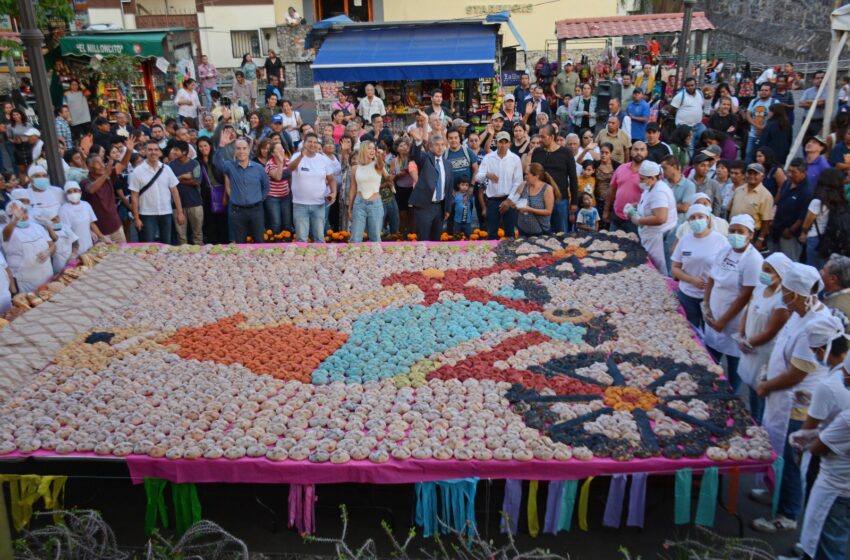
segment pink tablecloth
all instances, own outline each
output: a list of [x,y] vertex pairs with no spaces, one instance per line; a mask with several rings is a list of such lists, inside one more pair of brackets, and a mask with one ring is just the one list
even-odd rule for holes
[[635,473],[644,473],[669,475],[680,469],[690,467],[697,471],[713,466],[727,471],[736,467],[742,472],[766,472],[773,461],[717,462],[705,458],[672,460],[664,458],[640,459],[624,462],[607,459],[556,461],[522,461],[392,460],[380,465],[367,461],[354,461],[344,464],[314,464],[307,461],[291,461],[273,462],[264,458],[177,460],[132,455],[122,459],[91,454],[60,455],[45,451],[40,451],[30,455],[16,453],[3,456],[0,460],[20,460],[30,457],[40,460],[95,461],[126,461],[133,483],[139,484],[147,477],[159,478],[179,483],[274,483],[324,484],[343,483],[398,484],[472,477],[496,479],[551,480],[576,480],[594,476]]

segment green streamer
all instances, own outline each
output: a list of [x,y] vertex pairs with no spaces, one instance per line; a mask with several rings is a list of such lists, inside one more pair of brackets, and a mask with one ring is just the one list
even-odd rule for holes
[[144,478],[144,485],[146,496],[146,503],[145,524],[144,528],[146,536],[150,536],[157,525],[158,517],[164,528],[168,528],[168,521],[167,510],[164,497],[165,490],[168,483],[164,480],[155,478]]
[[172,495],[175,513],[175,530],[181,535],[193,525],[201,520],[201,505],[198,498],[196,485],[192,483],[186,483],[182,484],[172,484]]
[[692,472],[692,468],[685,468],[677,471],[675,475],[675,496],[674,523],[678,525],[686,524],[690,523],[691,496]]
[[774,491],[772,503],[772,510],[774,518],[777,514],[781,489],[781,484],[784,467],[784,458],[780,455],[773,464],[774,478]]
[[562,503],[558,528],[560,530],[570,531],[573,514],[575,506],[578,487],[578,480],[568,480],[563,482],[562,498]]
[[698,526],[713,527],[715,522],[715,516],[717,499],[719,488],[719,472],[717,467],[711,467],[706,469],[702,477],[695,522]]

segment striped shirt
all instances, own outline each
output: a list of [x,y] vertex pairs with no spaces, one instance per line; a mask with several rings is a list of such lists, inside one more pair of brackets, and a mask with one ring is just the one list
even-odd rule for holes
[[[271,172],[277,169],[277,164],[274,158],[270,158],[267,162],[265,168],[266,171],[269,176],[269,182],[270,188],[268,196],[275,198],[283,198],[290,194],[290,190],[289,181],[284,179],[277,181],[272,178]],[[284,169],[288,164],[288,159],[283,161]],[[284,172],[283,176],[287,175],[286,170]]]

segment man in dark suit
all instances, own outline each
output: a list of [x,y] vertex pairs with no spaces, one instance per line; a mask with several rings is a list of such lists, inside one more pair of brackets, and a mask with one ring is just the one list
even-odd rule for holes
[[414,128],[409,132],[414,142],[410,149],[410,159],[415,162],[419,170],[419,176],[410,198],[410,203],[415,209],[415,228],[418,241],[439,241],[442,231],[444,214],[448,209],[454,186],[451,168],[445,159],[446,141],[441,135],[434,135],[430,140],[429,151],[425,152],[422,145],[423,137],[422,129]]

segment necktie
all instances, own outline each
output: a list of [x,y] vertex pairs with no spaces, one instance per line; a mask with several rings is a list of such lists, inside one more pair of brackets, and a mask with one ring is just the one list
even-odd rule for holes
[[442,162],[442,158],[437,157],[439,158],[435,158],[437,165],[436,164],[437,172],[436,199],[435,201],[438,202],[442,201],[444,197],[443,188],[443,174],[444,172]]

